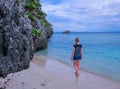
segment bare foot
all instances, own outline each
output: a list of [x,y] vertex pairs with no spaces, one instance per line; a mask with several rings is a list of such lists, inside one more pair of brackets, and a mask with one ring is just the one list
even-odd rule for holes
[[75,72],[76,77],[78,77],[80,74],[77,72]]

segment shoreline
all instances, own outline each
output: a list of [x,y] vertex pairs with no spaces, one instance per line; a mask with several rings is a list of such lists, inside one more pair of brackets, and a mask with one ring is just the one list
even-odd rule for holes
[[6,79],[0,78],[0,88],[3,89],[120,89],[120,85],[119,84],[120,82],[117,82],[103,77],[87,72],[86,72],[82,70],[80,71],[80,75],[77,79],[74,74],[74,69],[70,67],[69,66],[54,60],[50,59],[46,59],[46,57],[40,57],[35,55],[33,59],[30,64],[30,67],[28,69],[15,73],[9,74]]
[[[92,74],[98,76],[105,78],[109,80],[115,81],[116,82],[120,82],[120,80],[109,76],[104,75],[97,73],[91,72],[82,68],[80,70],[84,72]],[[56,60],[56,59],[51,57],[48,59],[49,58],[43,55],[38,56],[40,55],[35,55],[35,57],[39,57],[38,58],[46,60],[46,62],[51,60],[61,63],[59,64],[63,64],[67,66],[67,67],[74,68],[72,66],[62,61],[58,60]]]
[[[93,81],[93,82],[97,81],[96,82],[96,86],[100,86],[100,87],[102,86],[102,88],[100,89],[119,89],[120,87],[120,84],[119,86],[120,81],[115,80],[104,76],[98,75],[100,74],[92,73],[87,71],[81,70],[80,75],[78,78],[78,80],[83,81],[84,81],[83,85],[86,84],[87,84],[86,82],[87,82],[89,81],[84,80],[88,77],[88,80],[89,78],[91,82],[88,83],[89,84],[90,83]],[[57,75],[61,76],[65,79],[72,82],[75,80],[76,80],[76,78],[74,74],[74,69],[65,63],[62,63],[56,60],[52,59],[48,59],[48,58],[44,56],[45,59],[43,60],[47,60],[45,61],[46,63],[46,65],[42,68],[46,69],[46,70],[51,72]],[[92,88],[89,87],[88,89],[98,89],[93,87],[95,85],[93,84],[95,83],[91,84],[90,85],[90,86],[92,85],[92,87]],[[44,59],[40,57],[38,56],[34,56],[39,58],[38,59],[38,61],[40,61],[39,59]],[[83,83],[81,82],[79,83],[79,87],[81,85],[80,83]],[[105,87],[103,87],[104,84],[105,85],[107,86]],[[119,88],[115,88],[117,85]],[[109,84],[109,88],[107,88],[108,86]],[[68,73],[63,73],[66,72]],[[87,89],[87,87],[85,88],[86,89]],[[81,86],[83,87],[85,86],[83,86]]]
[[120,82],[120,80],[118,79],[112,78],[109,76],[104,75],[92,72],[82,69],[80,70],[91,74],[105,78],[109,80],[115,81],[116,82]]

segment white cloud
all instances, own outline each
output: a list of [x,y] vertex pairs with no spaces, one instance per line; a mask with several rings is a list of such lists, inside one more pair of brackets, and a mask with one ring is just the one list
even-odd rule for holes
[[[119,21],[120,23],[120,0],[92,0],[94,1],[88,0],[64,0],[62,3],[58,4],[55,5],[55,4],[44,2],[46,3],[42,2],[42,8],[48,15],[48,20],[52,21],[53,26],[55,29],[60,28],[58,29],[63,29],[68,28],[74,30],[77,28],[78,29],[80,29],[80,31],[85,30],[100,28],[107,29],[110,27],[106,27],[110,24],[114,24],[113,25],[118,23]],[[56,19],[58,19],[58,18],[63,20],[62,22]],[[68,20],[67,24],[66,21],[64,23],[64,20],[67,20]],[[52,20],[53,19],[55,20]]]

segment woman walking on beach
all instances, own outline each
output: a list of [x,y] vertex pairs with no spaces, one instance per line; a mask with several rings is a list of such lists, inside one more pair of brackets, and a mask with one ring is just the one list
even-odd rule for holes
[[74,67],[76,71],[75,73],[77,78],[79,74],[80,69],[79,71],[80,67],[80,61],[82,58],[82,45],[78,42],[80,42],[80,40],[77,36],[77,38],[75,38],[75,43],[73,47],[71,59],[73,60]]

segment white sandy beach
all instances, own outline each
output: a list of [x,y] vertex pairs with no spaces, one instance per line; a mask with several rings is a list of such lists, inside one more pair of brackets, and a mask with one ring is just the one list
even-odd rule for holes
[[80,71],[80,75],[77,79],[74,74],[74,69],[64,64],[57,61],[51,60],[52,59],[47,59],[43,57],[39,57],[35,56],[34,57],[31,63],[30,62],[30,67],[28,69],[21,71],[17,73],[9,74],[6,79],[0,78],[0,89],[120,89],[120,82],[112,80],[90,73],[82,71]]

